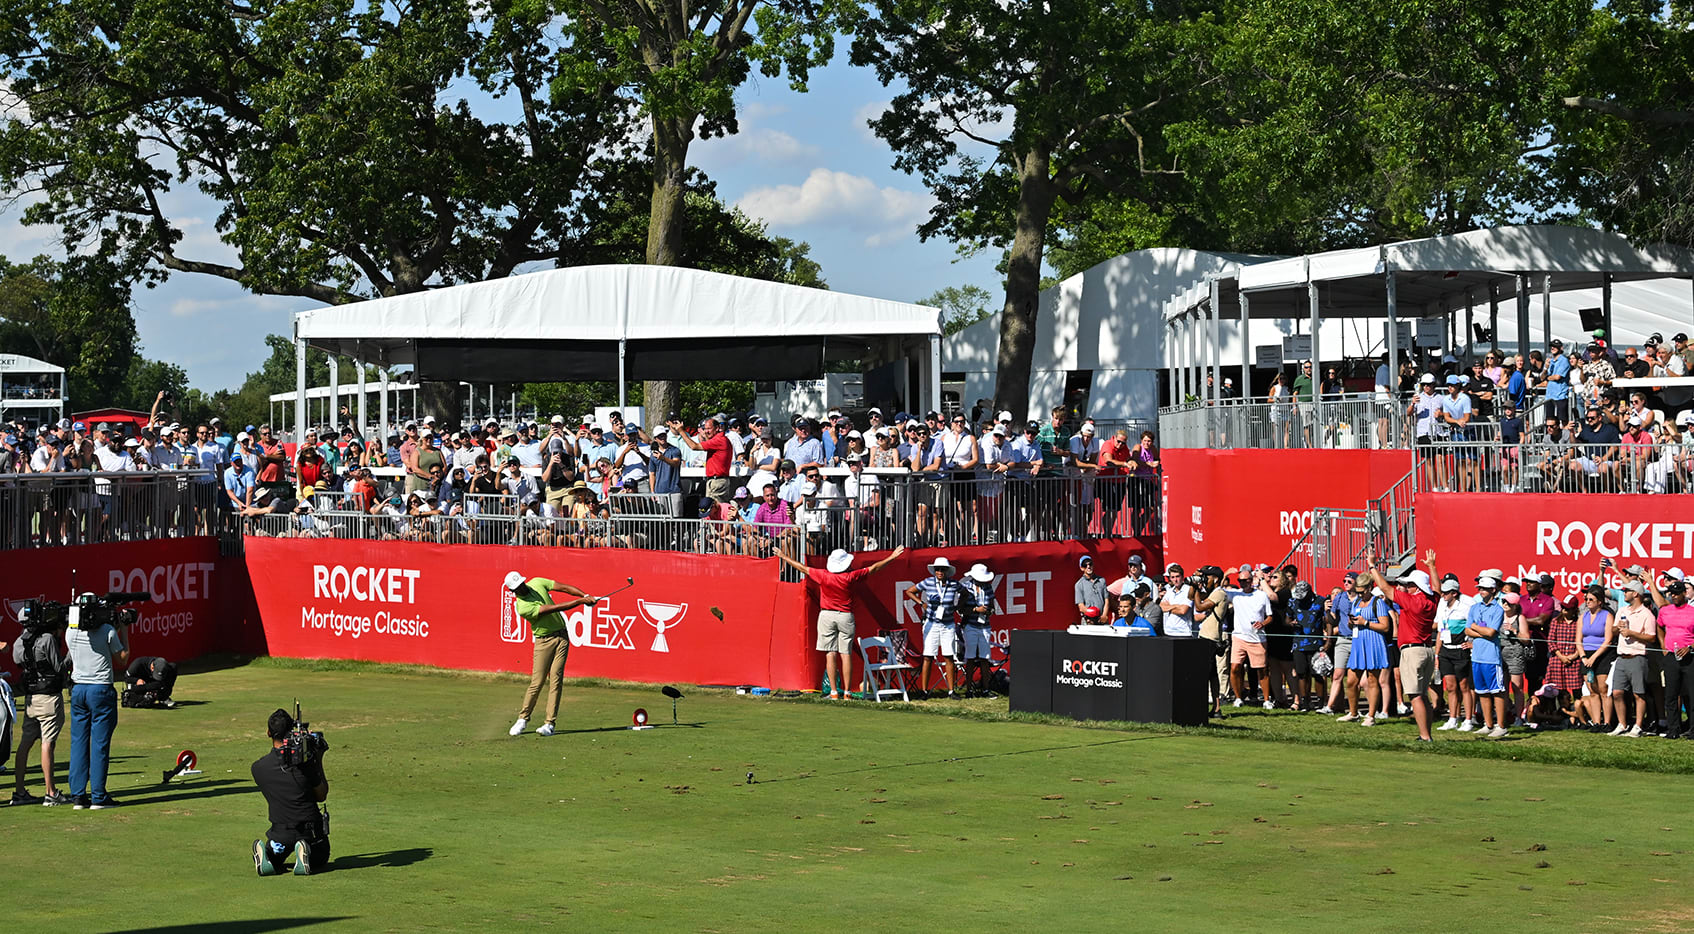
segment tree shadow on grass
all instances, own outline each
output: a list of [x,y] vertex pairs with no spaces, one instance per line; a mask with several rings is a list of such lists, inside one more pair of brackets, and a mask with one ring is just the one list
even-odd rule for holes
[[196,923],[125,929],[114,934],[258,934],[345,920],[351,920],[351,916],[327,916],[321,917],[274,918]]
[[373,853],[337,856],[332,859],[330,868],[337,871],[378,867],[396,868],[412,865],[429,858],[433,855],[433,849],[428,847],[415,847],[411,848]]

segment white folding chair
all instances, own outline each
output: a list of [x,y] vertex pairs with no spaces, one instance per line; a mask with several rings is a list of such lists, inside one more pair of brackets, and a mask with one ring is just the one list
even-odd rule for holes
[[[880,703],[885,695],[899,695],[903,701],[909,701],[905,678],[905,672],[914,670],[913,666],[893,657],[893,651],[890,641],[885,637],[863,637],[858,640],[864,675],[873,699]],[[877,659],[873,661],[870,650],[877,650]]]

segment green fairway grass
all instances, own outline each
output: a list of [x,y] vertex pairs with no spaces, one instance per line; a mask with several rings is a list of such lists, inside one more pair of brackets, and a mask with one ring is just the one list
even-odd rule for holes
[[[1235,716],[1208,730],[1114,729],[1011,716],[996,699],[912,709],[764,698],[685,686],[678,728],[657,689],[630,685],[569,685],[556,737],[506,736],[524,687],[520,678],[261,662],[183,676],[177,710],[121,710],[110,788],[125,806],[102,812],[24,807],[1,810],[0,873],[11,895],[8,931],[419,931],[444,930],[891,931],[928,930],[1478,931],[1505,927],[1584,931],[1676,931],[1694,928],[1694,791],[1682,774],[1694,765],[1694,744],[1568,734],[1492,743],[1440,734],[1447,749],[1413,749],[1403,722],[1369,729],[1291,714]],[[267,750],[264,718],[296,697],[327,739],[334,870],[314,878],[256,878],[248,849],[267,823],[248,765]],[[158,777],[184,747],[199,753],[202,776],[161,786]],[[1567,741],[1574,761],[1632,763],[1631,769],[1524,762]],[[662,727],[636,733],[623,728],[639,705]]]

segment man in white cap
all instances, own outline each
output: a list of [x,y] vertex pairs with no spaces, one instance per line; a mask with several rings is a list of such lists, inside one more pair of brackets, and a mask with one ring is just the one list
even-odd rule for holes
[[852,643],[856,635],[856,622],[852,609],[851,587],[859,581],[881,570],[904,553],[904,546],[895,549],[880,561],[859,570],[850,570],[854,555],[842,549],[836,549],[827,556],[825,569],[810,568],[778,552],[779,559],[817,585],[820,611],[817,621],[817,651],[824,653],[826,673],[830,686],[829,700],[838,700],[850,693],[845,686],[850,683]]
[[[562,612],[596,603],[597,599],[572,586],[543,578],[526,578],[515,569],[506,575],[503,586],[514,595],[514,611],[530,625],[534,645],[532,675],[517,719],[508,733],[514,737],[523,733],[544,681],[548,687],[547,714],[545,722],[537,731],[538,735],[549,736],[554,733],[562,687],[562,679],[569,648],[568,624]],[[553,602],[552,593],[556,591],[572,595],[574,599],[559,603]]]
[[1478,593],[1468,613],[1468,623],[1465,632],[1472,640],[1472,680],[1488,737],[1498,739],[1506,736],[1506,689],[1503,674],[1501,648],[1501,631],[1504,627],[1504,609],[1497,599],[1499,580],[1491,576],[1480,576],[1477,581]]
[[948,698],[954,696],[955,656],[956,652],[955,613],[960,602],[961,586],[952,579],[953,567],[946,557],[937,557],[929,566],[931,576],[907,589],[905,598],[914,602],[923,610],[924,658],[920,673],[920,690],[927,692],[930,673],[938,661],[943,669]]
[[[1367,569],[1375,585],[1386,594],[1393,592],[1393,601],[1398,609],[1398,623],[1394,635],[1399,648],[1399,672],[1401,693],[1411,706],[1421,741],[1431,741],[1431,712],[1427,697],[1435,675],[1436,663],[1433,641],[1434,622],[1437,607],[1430,577],[1434,570],[1434,551],[1427,552],[1428,574],[1414,566],[1399,575],[1392,592],[1372,547],[1366,551]],[[1495,663],[1498,668],[1499,657],[1496,652]]]

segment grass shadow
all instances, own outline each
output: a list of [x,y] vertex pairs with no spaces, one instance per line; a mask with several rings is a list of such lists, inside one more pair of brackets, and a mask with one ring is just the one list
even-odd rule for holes
[[338,921],[351,920],[351,916],[326,916],[319,917],[274,918],[168,925],[144,928],[130,928],[114,932],[114,934],[257,934]]
[[241,794],[256,794],[260,789],[250,782],[229,779],[224,780],[186,784],[174,789],[161,785],[150,791],[127,794],[122,802],[128,806],[137,806],[174,803],[181,801]]
[[428,847],[416,847],[383,852],[334,857],[329,867],[336,871],[378,867],[395,868],[409,866],[430,858],[433,854],[433,849]]

